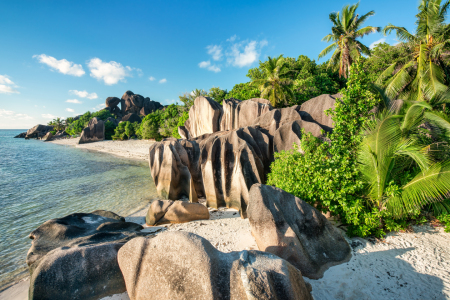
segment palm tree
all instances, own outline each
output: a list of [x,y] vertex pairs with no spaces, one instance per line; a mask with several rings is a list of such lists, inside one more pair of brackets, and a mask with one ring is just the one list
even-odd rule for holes
[[444,23],[446,18],[447,11],[450,5],[450,1],[448,0],[442,3],[442,0],[422,0],[418,8],[419,12],[416,16],[416,29],[415,34],[410,33],[404,27],[400,27],[390,24],[385,27],[382,32],[386,35],[395,30],[398,39],[402,42],[414,49],[414,58],[409,62],[399,68],[396,63],[392,64],[377,80],[377,84],[383,87],[387,95],[392,98],[398,98],[421,101],[426,101],[435,104],[446,102],[448,98],[448,88],[446,85],[450,71],[445,62],[446,50],[449,50],[450,25]]
[[321,40],[328,42],[332,41],[333,43],[322,51],[319,55],[319,59],[334,51],[333,55],[329,61],[329,66],[337,66],[339,63],[339,75],[347,78],[349,69],[349,67],[356,58],[361,56],[361,54],[370,55],[370,49],[359,41],[357,39],[369,34],[380,31],[380,27],[367,26],[362,28],[360,28],[367,19],[375,13],[373,10],[360,17],[356,13],[359,3],[356,4],[344,6],[341,12],[334,12],[329,15],[329,18],[333,24],[332,33],[326,36]]
[[66,126],[65,124],[65,120],[60,118],[61,117],[56,117],[58,118],[51,120],[53,121],[48,122],[48,125],[50,125],[54,126],[54,129],[58,131],[63,130],[64,130]]
[[261,92],[261,98],[267,98],[274,107],[284,104],[295,97],[292,88],[293,81],[286,76],[291,71],[282,54],[280,56],[273,58],[269,56],[267,61],[261,64],[261,67],[264,73],[264,79],[256,79],[251,82],[251,85],[258,86]]
[[[405,115],[398,115],[388,111],[379,114],[369,125],[358,154],[358,158],[363,179],[369,188],[368,196],[370,200],[380,211],[387,210],[395,217],[406,215],[424,206],[425,204],[442,201],[450,190],[450,161],[434,162],[427,149],[427,145],[422,145],[413,133],[417,130],[418,124],[424,123],[424,110],[431,110],[431,106],[425,102],[414,102],[406,111]],[[411,165],[416,165],[416,171],[411,173]]]

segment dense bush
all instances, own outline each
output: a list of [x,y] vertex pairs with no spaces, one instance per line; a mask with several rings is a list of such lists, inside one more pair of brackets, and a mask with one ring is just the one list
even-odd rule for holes
[[115,130],[116,126],[113,122],[109,121],[108,120],[105,124],[105,139],[107,140],[111,140],[113,135],[115,134]]
[[113,140],[126,140],[136,136],[139,128],[140,124],[136,122],[132,123],[128,122],[130,121],[126,121],[124,122],[120,122],[118,126],[116,127],[114,131],[114,135],[112,137]]
[[108,110],[100,110],[100,111],[93,113],[89,112],[89,111],[82,115],[78,120],[74,121],[72,117],[71,121],[66,128],[66,132],[71,135],[75,135],[81,133],[82,131],[87,125],[92,118],[97,117],[102,120],[105,120],[110,117],[114,118],[114,114],[113,116]]

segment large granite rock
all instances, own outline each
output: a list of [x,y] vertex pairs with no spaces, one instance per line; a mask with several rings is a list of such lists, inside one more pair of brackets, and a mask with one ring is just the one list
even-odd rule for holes
[[40,226],[30,234],[32,245],[28,252],[26,260],[30,271],[30,280],[29,299],[97,299],[126,291],[125,284],[117,262],[117,252],[127,241],[135,237],[144,235],[140,231],[143,227],[134,223],[125,222],[123,218],[111,212],[105,211],[95,211],[89,214],[83,213],[75,213],[62,218],[49,220]]
[[351,249],[339,230],[332,225],[319,211],[302,200],[280,189],[260,184],[256,184],[251,187],[249,194],[251,199],[248,209],[248,213],[252,234],[255,238],[259,249],[276,255],[287,260],[301,271],[303,276],[314,279],[322,278],[323,274],[329,267],[349,261],[351,257]]
[[111,108],[117,107],[120,103],[121,101],[122,100],[116,97],[108,97],[105,102],[106,102],[106,107]]
[[185,140],[167,139],[154,144],[150,148],[150,169],[159,195],[166,199],[176,200],[186,196],[194,203],[198,197],[206,197],[207,206],[216,208],[223,206],[239,209],[242,217],[246,217],[246,209],[249,200],[248,193],[249,188],[255,183],[264,183],[266,174],[269,170],[271,153],[269,137],[255,127],[247,127],[236,130],[206,134],[194,140]]
[[155,101],[151,101],[148,97],[144,99],[144,101],[143,106],[140,111],[140,115],[144,115],[145,116],[157,110],[163,109],[164,106],[160,104],[161,103]]
[[20,133],[21,134],[15,136],[14,138],[25,138],[27,134],[27,132],[24,132]]
[[124,115],[132,113],[139,115],[146,115],[150,113],[163,108],[163,107],[160,103],[155,101],[151,101],[149,97],[144,98],[144,97],[138,94],[135,94],[131,91],[125,92],[120,101],[122,114]]
[[163,200],[157,200],[152,202],[147,213],[146,218],[146,224],[151,226],[159,224],[178,223],[183,223],[198,220],[205,220],[209,219],[209,212],[207,208],[203,205],[199,203],[193,203],[181,201]]
[[187,130],[185,126],[179,126],[178,128],[178,132],[182,139],[190,139],[190,135],[188,130]]
[[42,140],[45,141],[50,141],[53,137],[53,136],[52,132],[48,132],[43,138],[42,136]]
[[30,138],[40,138],[44,137],[47,133],[53,130],[55,128],[52,126],[39,124],[35,126],[27,131],[25,138],[29,139]]
[[83,129],[78,143],[81,144],[85,143],[101,141],[105,139],[105,126],[104,121],[96,117],[93,117],[89,122],[87,127]]
[[191,137],[195,138],[204,134],[216,132],[220,130],[220,122],[223,112],[222,108],[219,103],[215,101],[210,98],[199,96],[194,101],[194,105],[190,108],[189,113],[189,122],[185,124],[185,128],[188,130]]
[[256,98],[243,101],[231,98],[223,101],[223,115],[220,124],[220,130],[223,131],[236,129],[248,126],[253,125],[256,118],[270,111],[273,108],[268,100]]
[[203,300],[248,299],[257,299],[261,300],[278,299],[288,300],[292,299],[305,300],[313,300],[310,294],[311,286],[305,283],[299,270],[286,261],[274,255],[258,251],[247,251],[224,253],[217,250],[205,239],[192,233],[174,232],[165,232],[152,239],[138,237],[132,240],[119,250],[118,261],[124,277],[130,299],[199,299]]
[[141,123],[142,120],[141,119],[137,114],[133,113],[130,113],[126,115],[121,119],[121,123],[122,122],[130,121],[128,122],[132,123],[136,122]]
[[309,100],[303,103],[300,108],[300,114],[303,120],[316,123],[322,127],[326,131],[331,131],[334,127],[331,115],[326,115],[325,111],[329,109],[334,109],[336,99],[342,98],[340,94],[333,95],[325,94]]

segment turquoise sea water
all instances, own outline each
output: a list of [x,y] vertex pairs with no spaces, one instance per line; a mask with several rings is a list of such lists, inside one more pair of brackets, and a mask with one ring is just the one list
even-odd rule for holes
[[119,158],[110,155],[34,140],[14,139],[13,137],[25,130],[0,130],[0,289],[29,274],[25,261],[27,252],[31,244],[29,233],[47,220],[78,212],[90,212],[97,209],[109,210],[124,216],[128,215],[144,207],[157,196],[147,163]]

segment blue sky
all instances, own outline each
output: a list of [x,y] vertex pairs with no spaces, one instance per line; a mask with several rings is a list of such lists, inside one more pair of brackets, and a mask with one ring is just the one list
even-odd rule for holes
[[[39,123],[45,123],[54,117],[67,117],[101,108],[108,96],[120,97],[127,89],[165,104],[176,103],[179,95],[197,88],[206,90],[214,86],[230,90],[235,84],[248,81],[247,71],[269,56],[283,55],[297,57],[302,54],[316,60],[320,51],[328,45],[320,40],[330,32],[331,24],[328,18],[330,12],[339,10],[346,4],[356,3],[337,0],[312,1],[93,1],[0,1],[0,38],[2,42],[0,49],[0,128],[29,128]],[[375,1],[361,0],[358,11],[361,15],[373,9],[377,13],[367,21],[366,25],[383,26],[391,23],[413,30],[418,1],[414,0]],[[396,44],[395,35],[385,37],[377,33],[364,38],[362,42],[367,46],[383,38],[387,43]]]

